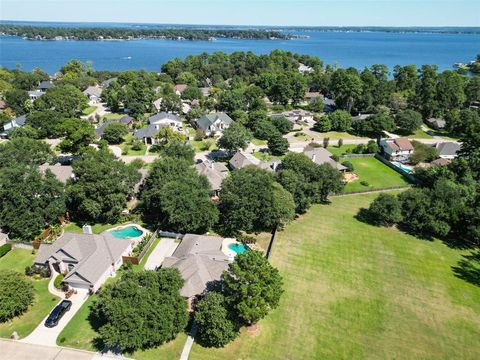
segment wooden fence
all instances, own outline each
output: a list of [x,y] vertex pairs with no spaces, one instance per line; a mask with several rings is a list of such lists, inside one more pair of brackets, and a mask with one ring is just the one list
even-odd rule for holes
[[152,245],[154,241],[157,237],[158,235],[158,231],[154,231],[156,232],[152,233],[150,239],[144,247],[138,256],[122,256],[122,263],[125,264],[130,264],[137,265],[139,264],[146,253]]
[[374,153],[370,154],[347,154],[339,155],[339,158],[362,158],[375,157],[376,154]]

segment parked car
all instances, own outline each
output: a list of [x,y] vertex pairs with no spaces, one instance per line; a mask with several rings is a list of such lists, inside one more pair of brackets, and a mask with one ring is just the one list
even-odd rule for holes
[[45,326],[49,328],[55,327],[66,312],[70,310],[72,303],[70,300],[63,300],[60,304],[56,306],[50,314],[45,322]]

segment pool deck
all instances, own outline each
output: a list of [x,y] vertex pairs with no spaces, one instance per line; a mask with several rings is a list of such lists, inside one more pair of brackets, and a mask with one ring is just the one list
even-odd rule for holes
[[232,262],[237,253],[228,247],[232,244],[240,244],[236,239],[230,238],[225,238],[222,243],[222,247],[221,250]]

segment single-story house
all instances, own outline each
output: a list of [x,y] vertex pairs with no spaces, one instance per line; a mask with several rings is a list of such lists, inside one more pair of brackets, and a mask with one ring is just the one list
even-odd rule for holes
[[233,121],[227,114],[223,113],[211,113],[205,115],[196,121],[197,128],[199,128],[203,130],[206,136],[209,136],[222,133],[224,129],[228,128]]
[[380,141],[380,145],[383,150],[385,157],[389,160],[404,162],[408,161],[410,155],[414,152],[414,148],[410,141],[406,138],[397,138],[393,139],[392,138],[388,139],[383,139]]
[[276,171],[277,167],[282,163],[276,159],[269,161],[263,161],[258,159],[251,154],[242,151],[238,151],[229,161],[229,165],[232,170],[236,170],[244,168],[248,166],[255,166],[265,170],[272,171]]
[[108,79],[104,81],[101,83],[101,87],[104,89],[108,87],[110,84],[118,79],[117,77],[113,77],[113,78]]
[[306,92],[304,96],[304,100],[309,103],[313,102],[314,101],[318,98],[322,98],[322,94],[319,92]]
[[230,262],[228,256],[222,252],[222,246],[224,239],[220,237],[189,234],[186,234],[172,255],[172,256],[165,258],[162,264],[162,268],[177,268],[185,282],[180,292],[183,297],[191,299],[209,289],[216,282],[220,281],[222,273],[227,269]]
[[104,132],[107,126],[113,123],[120,123],[124,124],[129,128],[131,128],[133,124],[134,120],[131,116],[125,116],[117,120],[116,119],[108,120],[105,121],[98,125],[99,126],[95,129],[95,133],[99,138],[103,137]]
[[315,164],[321,165],[327,163],[331,165],[334,168],[342,172],[346,171],[347,169],[346,167],[336,161],[332,158],[333,154],[329,152],[329,151],[322,147],[316,147],[311,145],[307,145],[303,150],[303,154],[312,160]]
[[314,122],[314,116],[311,112],[301,109],[297,110],[289,111],[282,113],[282,114],[286,119],[295,124],[302,122],[305,122],[313,124]]
[[456,142],[441,142],[434,145],[437,150],[440,158],[447,159],[453,159],[457,157],[457,153],[459,152],[461,148],[461,144]]
[[430,118],[426,120],[427,124],[432,128],[438,130],[444,129],[446,126],[446,122],[444,119],[438,118]]
[[160,125],[161,127],[168,126],[178,131],[182,131],[183,129],[183,124],[179,117],[177,115],[169,113],[164,112],[160,112],[149,117],[147,122],[151,125]]
[[38,90],[34,90],[32,91],[28,91],[28,95],[31,101],[35,101],[36,100],[45,94],[45,92]]
[[55,86],[51,80],[47,80],[49,81],[44,81],[40,82],[39,87],[38,85],[38,90],[45,92],[49,89],[53,88]]
[[174,86],[174,90],[177,95],[181,95],[183,92],[188,86],[187,84],[178,84]]
[[115,271],[122,265],[122,256],[128,256],[132,250],[132,243],[127,239],[114,238],[108,231],[101,234],[72,233],[66,232],[52,244],[42,244],[36,257],[35,264],[46,266],[52,266],[65,275],[63,282],[75,289],[85,289],[96,292],[109,276],[114,275]]
[[124,116],[117,121],[124,124],[129,128],[132,128],[133,124],[135,120],[133,117],[129,116]]
[[39,169],[42,174],[46,174],[47,170],[52,172],[59,181],[65,184],[66,184],[69,179],[74,179],[74,175],[72,166],[66,165],[62,165],[58,163],[54,165],[44,164],[39,166]]
[[311,67],[301,63],[299,63],[298,70],[300,73],[305,74],[313,73],[314,71],[315,70]]
[[22,127],[25,125],[26,119],[26,115],[22,115],[7,122],[3,125],[3,131],[4,132],[0,133],[0,137],[4,138],[8,137],[8,133],[12,130],[16,128]]
[[215,196],[217,196],[221,188],[222,181],[227,177],[228,173],[228,169],[223,163],[219,163],[210,161],[204,161],[195,165],[196,171],[201,175],[206,176],[211,186]]
[[97,104],[99,101],[100,100],[103,89],[100,86],[96,85],[94,86],[90,86],[85,90],[83,92],[89,99],[91,104]]

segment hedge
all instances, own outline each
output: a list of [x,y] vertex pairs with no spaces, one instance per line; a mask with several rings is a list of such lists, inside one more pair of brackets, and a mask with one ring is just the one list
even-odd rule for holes
[[10,244],[5,244],[1,246],[0,247],[0,258],[4,256],[6,254],[12,249],[12,245]]
[[60,289],[61,287],[62,281],[63,283],[64,275],[62,274],[58,274],[60,275],[57,275],[54,281],[54,286],[56,289]]

